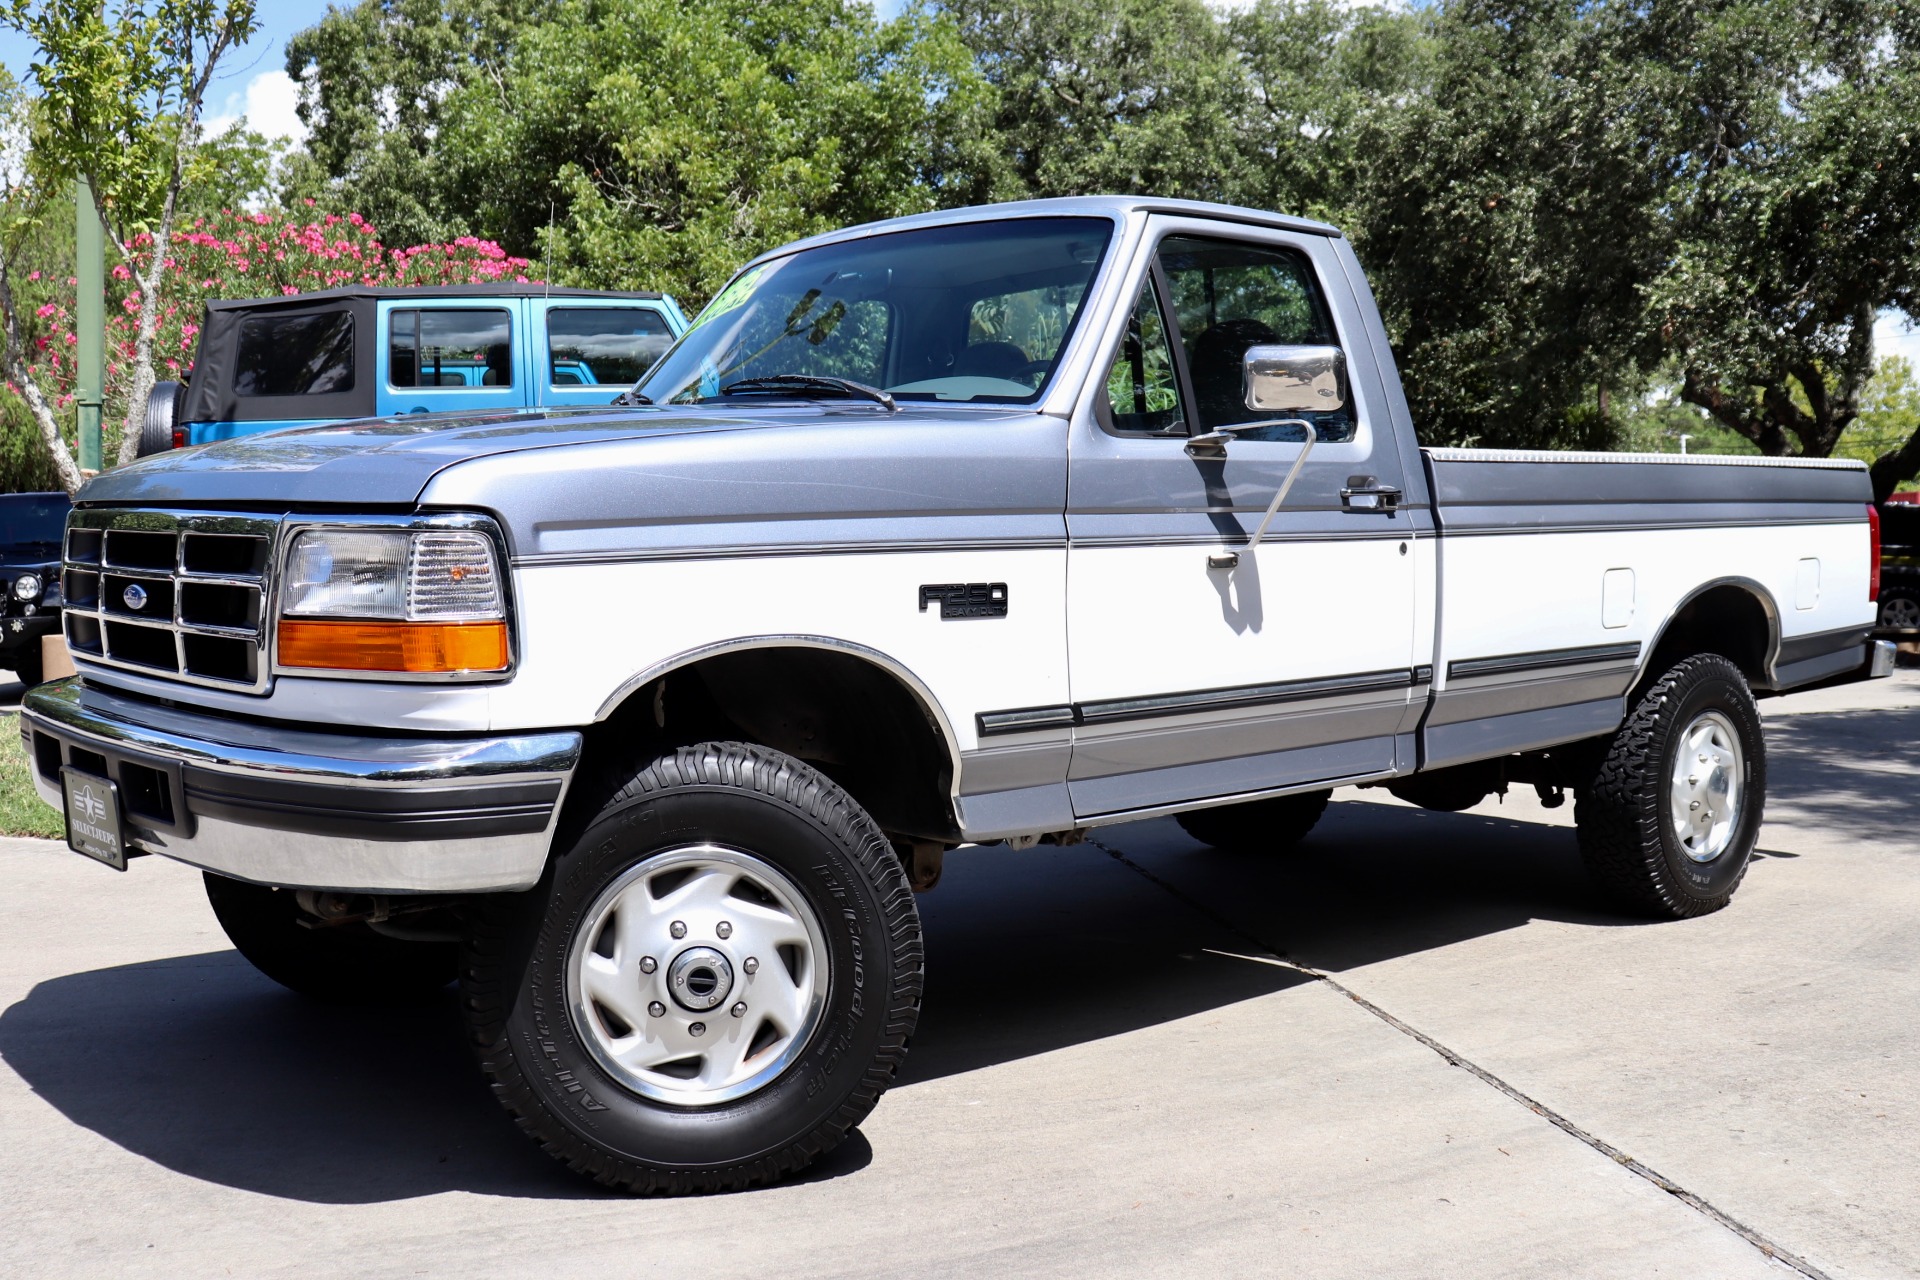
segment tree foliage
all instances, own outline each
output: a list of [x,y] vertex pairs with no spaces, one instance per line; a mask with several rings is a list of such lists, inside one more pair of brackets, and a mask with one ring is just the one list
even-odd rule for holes
[[[964,203],[1114,190],[1218,200],[1323,217],[1351,235],[1381,303],[1423,440],[1542,447],[1678,447],[1810,454],[1873,452],[1877,489],[1920,472],[1920,424],[1902,433],[1871,343],[1871,322],[1888,308],[1920,315],[1920,6],[1896,0],[1446,0],[1416,8],[1355,6],[1340,0],[1259,0],[1229,9],[1197,0],[919,0],[890,22],[855,0],[360,0],[337,8],[287,45],[310,138],[285,158],[241,132],[200,147],[183,196],[201,214],[259,200],[262,187],[370,218],[399,243],[486,237],[571,283],[668,289],[697,305],[744,258],[827,227]],[[111,84],[122,63],[160,66],[128,27],[84,83]],[[125,12],[212,11],[213,0],[150,0]],[[51,0],[45,8],[77,22],[88,0]],[[81,116],[108,106],[69,94]]]
[[[1687,0],[1653,7],[1635,32],[1653,127],[1646,130],[1667,170],[1661,268],[1647,286],[1648,320],[1658,347],[1683,370],[1683,396],[1770,454],[1829,455],[1859,413],[1876,364],[1871,327],[1882,307],[1913,308],[1920,267],[1920,12],[1896,0]],[[1892,471],[1920,468],[1920,443],[1906,462],[1876,468],[1881,490],[1892,488]]]
[[[7,0],[0,19],[32,40],[40,51],[29,72],[41,91],[33,117],[29,183],[43,192],[80,176],[90,182],[103,228],[138,289],[138,310],[127,413],[140,414],[153,381],[153,347],[163,305],[158,274],[138,266],[133,241],[147,237],[155,263],[165,263],[183,188],[209,177],[200,143],[200,114],[206,90],[222,57],[256,30],[254,0],[124,0],[113,9],[98,0]],[[61,458],[61,440],[39,397],[22,390],[70,488],[75,476],[72,460]],[[138,434],[129,415],[118,458],[132,460]],[[11,295],[0,291],[0,306],[9,312],[9,337],[14,332]]]
[[[956,169],[950,138],[983,138],[981,80],[950,22],[915,11],[883,24],[861,0],[570,0],[521,8],[518,22],[503,17],[504,6],[460,1],[447,6],[362,0],[289,44],[289,71],[302,83],[303,113],[314,129],[313,155],[360,206],[410,229],[481,225],[516,252],[546,257],[578,284],[664,288],[697,299],[715,289],[744,258],[768,246],[830,227],[934,207]],[[462,47],[466,61],[437,79],[391,49]]]

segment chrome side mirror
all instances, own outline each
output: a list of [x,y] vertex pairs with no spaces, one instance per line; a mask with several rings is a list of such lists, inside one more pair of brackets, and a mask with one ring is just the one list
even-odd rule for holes
[[1290,413],[1339,410],[1347,404],[1348,390],[1344,353],[1338,346],[1283,345],[1254,345],[1244,353],[1243,374],[1246,408],[1259,412]]

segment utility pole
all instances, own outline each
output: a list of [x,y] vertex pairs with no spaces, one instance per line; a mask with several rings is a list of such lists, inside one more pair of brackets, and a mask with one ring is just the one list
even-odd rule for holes
[[104,274],[103,231],[88,180],[83,177],[76,180],[76,292],[77,366],[76,397],[80,469],[87,475],[96,474],[103,466],[102,421],[104,390]]

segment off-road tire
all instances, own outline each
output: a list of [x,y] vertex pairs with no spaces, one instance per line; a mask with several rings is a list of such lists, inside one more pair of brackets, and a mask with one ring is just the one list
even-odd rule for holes
[[377,933],[363,922],[309,927],[292,891],[255,885],[206,871],[204,878],[207,896],[220,925],[241,955],[268,978],[297,993],[331,1004],[400,1005],[420,1003],[436,998],[458,975],[459,949],[458,942],[404,940]]
[[[768,1183],[802,1168],[840,1142],[874,1107],[902,1064],[923,995],[923,952],[919,917],[906,876],[884,833],[846,792],[807,764],[763,747],[735,743],[707,743],[675,750],[622,779],[601,783],[570,840],[563,836],[540,884],[527,893],[498,896],[474,911],[461,986],[473,1044],[494,1093],[521,1127],[553,1157],[603,1184],[630,1192],[680,1194],[733,1190]],[[566,974],[574,934],[606,887],[656,855],[703,843],[745,850],[783,873],[824,926],[828,981],[823,1015],[788,1067],[744,1097],[696,1108],[650,1099],[617,1080],[597,1061],[570,1008]]]
[[1323,790],[1179,813],[1176,820],[1189,836],[1207,845],[1226,850],[1261,853],[1278,853],[1292,850],[1312,831],[1327,807],[1332,792]]
[[[1579,849],[1593,879],[1620,904],[1637,913],[1664,919],[1681,919],[1707,914],[1725,907],[1744,876],[1763,820],[1766,768],[1762,728],[1749,687],[1736,665],[1716,654],[1690,656],[1670,668],[1639,698],[1622,727],[1614,734],[1597,775],[1578,794],[1575,814]],[[1745,772],[1741,813],[1728,844],[1711,862],[1693,862],[1674,835],[1669,813],[1669,777],[1682,733],[1703,711],[1718,710],[1738,734]]]

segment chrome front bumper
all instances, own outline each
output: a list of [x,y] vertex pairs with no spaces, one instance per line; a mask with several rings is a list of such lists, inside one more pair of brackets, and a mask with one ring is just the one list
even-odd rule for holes
[[119,786],[128,845],[262,885],[360,892],[455,892],[526,889],[539,878],[582,743],[580,732],[562,731],[481,737],[378,737],[325,733],[201,714],[115,694],[72,677],[31,690],[21,710],[22,732],[40,797],[60,809],[62,765],[113,779]]

